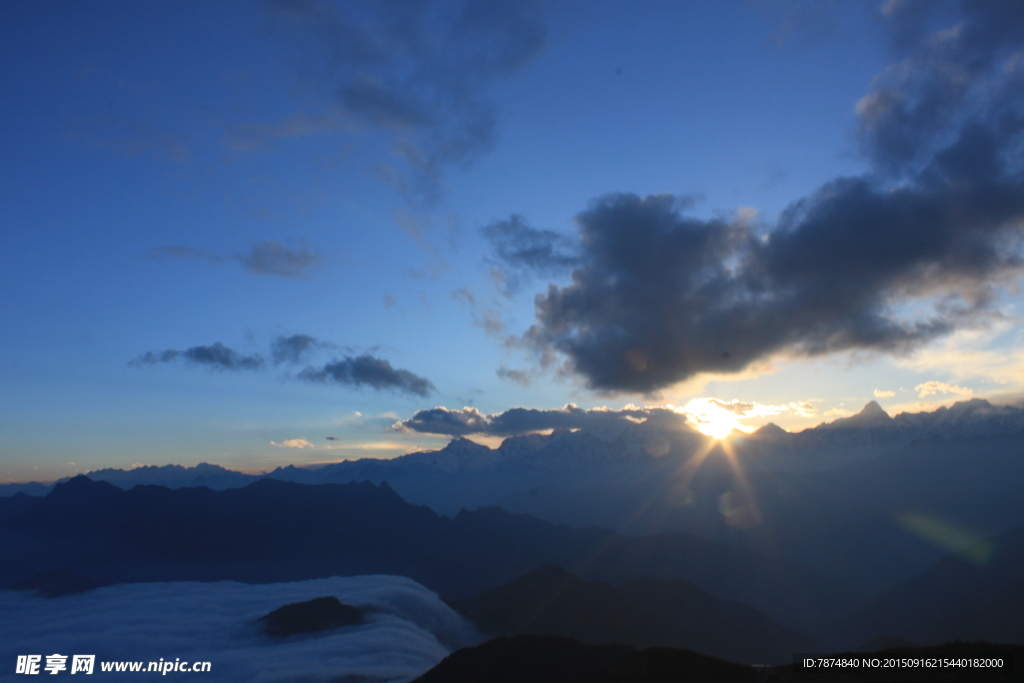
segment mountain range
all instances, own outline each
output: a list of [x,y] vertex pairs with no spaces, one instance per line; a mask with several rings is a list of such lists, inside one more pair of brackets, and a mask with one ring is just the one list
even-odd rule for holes
[[[547,435],[530,434],[508,437],[496,450],[459,437],[438,451],[417,452],[391,459],[356,459],[313,468],[281,467],[262,475],[250,475],[203,462],[191,468],[178,465],[144,466],[128,470],[109,468],[86,473],[93,480],[107,481],[123,488],[150,484],[176,488],[202,486],[218,489],[241,487],[263,478],[309,483],[343,483],[368,480],[376,483],[385,480],[410,501],[425,504],[444,514],[493,502],[499,496],[525,489],[534,484],[549,485],[563,480],[586,485],[603,481],[623,471],[643,471],[665,460],[685,460],[707,449],[713,441],[686,424],[649,420],[639,423],[624,421],[616,428],[597,433],[559,429]],[[796,433],[789,433],[771,423],[748,435],[734,432],[732,442],[737,457],[747,469],[790,470],[829,470],[853,460],[876,458],[912,443],[931,439],[948,440],[1018,434],[1024,431],[1024,408],[1011,405],[994,405],[983,399],[972,399],[930,412],[900,414],[892,418],[873,400],[857,414]],[[20,492],[43,496],[53,484],[29,482],[0,485],[0,497]]]
[[[135,487],[128,491],[81,476],[58,485],[44,498],[20,494],[0,500],[0,586],[34,590],[55,596],[108,584],[155,581],[237,581],[259,583],[369,574],[405,575],[435,591],[486,630],[496,633],[555,633],[595,641],[615,641],[640,647],[663,645],[681,646],[737,661],[778,661],[779,653],[818,646],[795,629],[824,640],[826,647],[853,647],[883,635],[928,645],[952,639],[982,638],[995,642],[1022,642],[1024,601],[1024,526],[948,553],[925,571],[868,600],[848,584],[788,559],[682,533],[631,536],[596,527],[578,529],[495,508],[463,511],[451,519],[405,501],[386,484],[359,483],[311,485],[265,479],[238,489]],[[952,531],[923,521],[922,531],[939,535]]]
[[[771,424],[749,435],[715,443],[679,421],[623,422],[620,429],[596,433],[563,430],[507,438],[496,450],[459,437],[439,451],[418,452],[390,460],[368,459],[341,462],[314,469],[287,466],[257,477],[209,464],[100,470],[89,476],[126,489],[142,484],[178,488],[202,486],[224,491],[267,479],[303,483],[385,482],[404,499],[455,518],[460,511],[492,506],[575,527],[601,526],[631,535],[679,533],[715,540],[762,554],[785,557],[829,574],[862,595],[877,592],[923,572],[946,554],[1024,524],[1024,501],[1015,483],[1024,480],[1024,409],[973,399],[928,413],[888,415],[873,401],[858,414],[791,435]],[[41,484],[0,486],[9,493],[19,486],[34,494],[48,490]]]
[[821,623],[853,605],[849,590],[821,573],[783,560],[680,533],[633,537],[600,528],[574,529],[491,507],[446,518],[423,506],[410,505],[388,486],[368,483],[308,485],[264,479],[239,489],[136,487],[128,491],[81,476],[56,486],[45,498],[20,495],[0,500],[0,585],[12,585],[40,574],[65,569],[85,580],[109,583],[176,580],[269,582],[364,574],[396,574],[410,577],[450,600],[467,598],[499,586],[547,562],[563,566],[585,578],[618,584],[644,576],[688,580],[717,596],[753,605],[785,624]]

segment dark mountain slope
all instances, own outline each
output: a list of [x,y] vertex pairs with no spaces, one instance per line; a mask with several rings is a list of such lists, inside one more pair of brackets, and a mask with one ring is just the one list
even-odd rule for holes
[[906,638],[913,642],[931,644],[955,640],[986,640],[990,642],[1024,643],[1024,526],[1003,535],[983,541],[962,553],[947,556],[922,575],[893,587],[853,616],[840,622],[838,633],[848,644],[881,634]]
[[640,652],[621,645],[592,645],[557,636],[522,636],[498,638],[478,646],[457,650],[413,683],[591,683],[731,683],[755,683],[761,673],[753,668],[728,663],[683,650],[651,649]]
[[595,644],[614,642],[641,648],[656,646],[683,648],[730,661],[745,663],[768,663],[789,661],[794,651],[823,651],[824,645],[798,633],[782,629],[763,614],[747,606],[715,598],[691,583],[681,580],[640,578],[617,588],[602,582],[586,582],[556,566],[546,565],[509,583],[471,599],[452,602],[452,606],[472,620],[482,631],[494,635],[534,634],[564,636]]

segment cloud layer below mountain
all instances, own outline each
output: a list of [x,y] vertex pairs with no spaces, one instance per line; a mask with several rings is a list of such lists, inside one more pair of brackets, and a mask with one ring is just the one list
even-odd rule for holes
[[[0,650],[6,663],[21,654],[54,654],[96,654],[96,672],[101,661],[211,661],[211,671],[200,676],[206,681],[326,681],[356,677],[360,680],[408,681],[429,669],[454,649],[479,640],[473,628],[422,585],[400,576],[362,576],[287,583],[250,585],[233,582],[203,583],[183,582],[119,585],[55,599],[41,599],[24,592],[0,591]],[[278,640],[262,634],[254,621],[282,605],[331,595],[370,612],[366,623],[327,632]],[[178,678],[196,674],[177,674]]]

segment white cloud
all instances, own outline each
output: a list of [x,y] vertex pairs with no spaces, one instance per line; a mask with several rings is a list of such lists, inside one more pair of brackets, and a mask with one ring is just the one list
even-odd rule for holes
[[[53,599],[38,598],[24,592],[0,591],[0,639],[6,652],[17,654],[96,654],[96,672],[102,661],[155,661],[160,660],[211,661],[211,671],[198,676],[204,681],[324,681],[346,679],[386,680],[395,683],[406,683],[430,668],[457,647],[478,643],[480,636],[433,593],[409,578],[390,576],[362,576],[287,583],[249,585],[235,582],[200,583],[182,582],[120,585]],[[282,605],[330,595],[369,611],[366,623],[332,631],[277,640],[261,634],[255,620]]]
[[875,389],[872,394],[877,398],[887,398],[895,396],[895,392],[890,390],[885,390]]
[[306,439],[289,439],[279,443],[274,441],[269,442],[273,445],[282,448],[296,448],[300,449],[309,448],[314,448],[314,445]]
[[917,385],[914,390],[918,392],[919,399],[930,395],[942,393],[945,394],[956,394],[965,396],[969,396],[973,394],[973,390],[967,388],[936,381],[931,381]]

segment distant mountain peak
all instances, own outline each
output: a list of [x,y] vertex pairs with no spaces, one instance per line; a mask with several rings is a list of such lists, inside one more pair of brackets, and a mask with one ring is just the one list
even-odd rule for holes
[[857,415],[859,417],[867,417],[876,418],[881,417],[888,418],[890,417],[875,400],[870,400]]
[[773,422],[769,422],[758,429],[749,436],[759,439],[776,439],[783,438],[791,434]]
[[453,439],[441,450],[447,452],[488,451],[492,449],[462,436],[458,436]]
[[872,400],[867,403],[859,413],[845,418],[838,419],[828,425],[822,426],[845,427],[864,427],[884,425],[890,423],[893,418],[886,413],[876,401]]
[[94,480],[83,474],[79,474],[63,482],[57,483],[47,495],[46,498],[65,500],[76,499],[82,497],[109,496],[123,493],[122,489],[108,482]]

